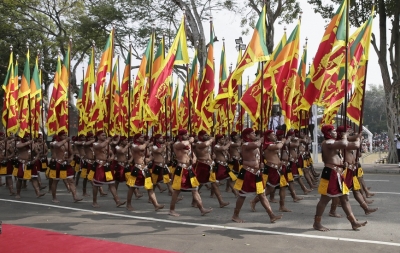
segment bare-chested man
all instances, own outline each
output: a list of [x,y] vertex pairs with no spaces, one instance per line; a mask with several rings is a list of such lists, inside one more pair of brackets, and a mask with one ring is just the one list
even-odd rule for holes
[[107,137],[104,131],[100,130],[101,131],[96,132],[97,141],[93,143],[93,149],[94,155],[96,159],[96,166],[92,181],[93,195],[93,200],[92,207],[98,208],[99,206],[97,202],[97,195],[99,188],[104,185],[108,185],[109,189],[113,196],[117,207],[123,206],[127,202],[119,200],[115,186],[115,179],[110,167],[110,162],[114,160],[114,154],[109,144],[113,138]]
[[142,188],[146,189],[148,193],[149,199],[152,203],[156,211],[165,207],[158,203],[153,189],[153,184],[151,178],[151,174],[147,166],[146,162],[146,150],[149,144],[149,141],[145,141],[143,134],[139,133],[134,135],[134,142],[131,148],[133,157],[134,165],[131,170],[126,179],[126,183],[129,187],[127,198],[127,210],[134,211],[133,207],[131,203],[135,188]]
[[181,216],[175,210],[175,205],[178,200],[178,197],[181,191],[191,191],[195,204],[199,209],[202,216],[212,211],[212,209],[204,209],[201,198],[198,192],[199,183],[196,177],[195,173],[192,169],[192,162],[194,162],[191,158],[191,143],[194,141],[193,138],[189,138],[187,130],[181,128],[178,132],[177,140],[173,146],[173,150],[175,154],[177,162],[172,181],[173,194],[172,195],[169,214],[173,216]]
[[200,184],[205,184],[211,182],[212,191],[214,192],[218,200],[219,204],[221,208],[225,206],[229,205],[229,202],[223,202],[222,196],[218,187],[217,180],[210,172],[212,168],[213,168],[215,164],[212,158],[212,145],[214,141],[214,138],[211,138],[207,133],[203,130],[199,132],[198,137],[199,141],[195,145],[194,152],[196,156],[197,160],[195,167],[196,176]]
[[229,158],[229,150],[231,142],[228,138],[222,135],[218,134],[215,138],[216,143],[214,147],[215,165],[213,169],[213,173],[215,173],[215,177],[217,182],[227,179],[227,184],[236,196],[238,196],[238,192],[233,188],[233,183],[237,178],[231,169],[228,164]]
[[78,197],[75,184],[74,177],[75,171],[70,164],[73,159],[73,153],[71,149],[70,139],[67,135],[65,131],[61,130],[57,135],[58,140],[51,143],[52,147],[52,152],[54,152],[55,164],[54,170],[50,170],[50,176],[53,180],[51,187],[52,197],[52,202],[56,203],[60,202],[59,201],[56,196],[57,187],[59,180],[63,180],[68,186],[72,194],[75,203],[83,199]]
[[321,219],[326,206],[332,198],[337,197],[339,198],[341,205],[347,216],[347,218],[350,222],[354,230],[366,225],[367,222],[360,223],[354,216],[348,197],[349,191],[344,183],[343,169],[344,167],[342,158],[339,155],[339,150],[348,147],[347,133],[342,134],[342,140],[336,140],[337,134],[333,125],[324,125],[321,130],[324,135],[325,140],[321,143],[322,153],[322,159],[325,165],[325,166],[322,172],[320,184],[318,190],[321,196],[316,208],[316,214],[314,220],[313,228],[320,231],[326,231],[330,230],[321,224]]
[[[360,147],[360,143],[361,133],[356,135],[347,137],[348,144],[344,150],[342,150],[343,154],[345,168],[344,175],[345,175],[344,182],[349,190],[352,190],[354,197],[363,209],[366,215],[370,214],[378,210],[378,208],[369,208],[365,198],[360,192],[361,187],[358,181],[356,174],[358,167],[356,163],[356,152]],[[350,135],[354,133],[352,129],[348,125],[347,132],[344,126],[339,126],[336,131],[337,131],[337,140],[343,139],[343,134],[346,133]],[[333,217],[341,217],[341,215],[336,213],[336,208],[339,203],[339,199],[335,197],[332,201],[331,208],[329,215]]]
[[259,148],[264,140],[264,137],[257,141],[256,140],[256,136],[252,128],[247,128],[242,131],[242,138],[244,142],[242,146],[241,153],[243,161],[243,166],[240,171],[234,187],[239,191],[239,196],[236,202],[236,206],[232,218],[233,221],[240,223],[244,222],[239,216],[240,211],[247,196],[251,196],[258,195],[261,203],[270,217],[270,222],[273,223],[277,220],[281,219],[282,215],[276,215],[274,214],[268,201],[264,194],[264,190],[261,167],[260,166],[260,152]]
[[294,136],[296,132],[292,129],[287,132],[287,137],[292,136],[291,140],[289,144],[289,152],[290,156],[289,161],[289,168],[290,170],[289,175],[291,172],[292,176],[293,177],[289,176],[289,184],[293,184],[293,180],[297,180],[302,189],[305,195],[312,191],[308,189],[307,188],[302,180],[303,174],[303,170],[299,169],[298,160],[298,147],[300,146],[300,142],[298,137]]
[[168,166],[169,161],[168,158],[168,148],[170,145],[170,143],[165,141],[164,137],[160,134],[156,134],[153,138],[153,145],[151,150],[153,159],[152,164],[153,165],[152,170],[152,181],[154,185],[160,184],[162,182],[166,184],[170,193],[172,193],[172,187],[170,181]]
[[116,188],[118,191],[118,184],[126,181],[125,174],[126,173],[130,171],[130,164],[132,163],[133,159],[127,137],[123,136],[120,136],[118,145],[115,148],[115,160],[117,161],[117,165],[114,168],[115,172]]
[[[264,133],[263,154],[264,159],[265,163],[264,165],[263,172],[264,184],[266,188],[265,193],[266,196],[275,191],[276,187],[279,187],[280,203],[279,212],[292,212],[288,209],[285,206],[286,187],[288,186],[287,178],[285,176],[286,166],[282,164],[281,158],[283,154],[282,148],[283,148],[287,139],[284,138],[278,141],[276,134],[272,130],[268,130]],[[251,201],[251,207],[254,212],[255,210],[255,205],[259,200],[257,195],[254,200]],[[287,153],[286,158],[287,160]]]
[[[241,151],[242,140],[236,131],[235,131],[230,134],[230,138],[231,144],[229,147],[229,158],[228,162],[229,166],[234,174],[237,175],[239,172],[241,166],[242,160],[240,153]],[[226,187],[226,192],[230,191],[229,180],[231,179],[228,179],[228,183]],[[235,196],[237,196],[237,192],[234,192]]]
[[[47,145],[44,141],[43,138],[43,134],[40,132],[39,132],[35,142],[35,144],[39,153],[40,153],[40,156],[36,163],[37,165],[38,171],[42,172],[46,172],[48,165],[47,154],[48,156],[48,149]],[[41,190],[46,188],[48,186],[42,184],[40,173],[38,173],[38,180],[39,186]]]
[[17,182],[17,193],[16,197],[17,199],[21,198],[20,194],[22,185],[22,181],[31,180],[33,187],[38,198],[46,194],[40,192],[39,184],[37,179],[38,173],[37,168],[34,163],[40,158],[40,154],[34,145],[31,139],[30,134],[25,134],[23,139],[16,143],[16,147],[18,151],[19,166],[17,176],[18,181]]
[[312,190],[317,187],[316,182],[314,182],[312,175],[309,168],[304,166],[305,162],[305,157],[304,159],[305,154],[308,144],[307,138],[303,130],[300,131],[296,129],[295,132],[295,136],[299,139],[298,156],[298,163],[297,161],[298,166],[303,172],[304,177],[309,185],[310,189],[311,190]]
[[0,179],[3,175],[5,177],[6,185],[9,190],[10,194],[10,196],[14,196],[15,194],[14,190],[13,189],[13,183],[12,176],[14,167],[13,164],[15,156],[15,142],[13,134],[8,137],[6,137],[4,132],[0,132],[0,161],[1,165],[0,172]]

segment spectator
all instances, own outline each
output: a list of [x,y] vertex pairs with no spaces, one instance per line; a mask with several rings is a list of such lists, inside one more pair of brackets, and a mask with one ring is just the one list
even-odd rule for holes
[[400,168],[400,127],[398,127],[398,130],[396,134],[395,133],[395,138],[394,140],[396,143],[397,154],[399,165]]

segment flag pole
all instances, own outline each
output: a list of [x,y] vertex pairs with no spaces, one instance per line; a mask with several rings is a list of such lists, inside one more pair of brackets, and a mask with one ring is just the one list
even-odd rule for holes
[[[130,109],[131,103],[131,83],[134,78],[131,79],[131,73],[130,75],[131,67],[131,60],[130,58],[132,54],[132,41],[129,41],[129,59],[130,59],[129,63],[129,67],[128,92],[128,126],[128,130],[127,137],[129,142],[130,133],[130,129],[131,113],[131,107]],[[128,154],[129,156],[129,151]]]
[[344,129],[346,129],[347,122],[346,117],[347,119],[347,107],[348,99],[347,95],[348,85],[348,47],[349,27],[349,0],[346,0],[346,28],[345,47],[346,45],[345,52],[345,78],[344,97],[343,116],[343,121]]
[[113,23],[112,25],[112,31],[113,35],[112,39],[111,58],[111,72],[109,76],[109,82],[108,84],[110,87],[109,99],[108,104],[109,111],[107,117],[108,122],[107,129],[107,133],[108,137],[110,137],[111,131],[110,132],[110,128],[111,120],[110,122],[111,116],[111,101],[113,90],[112,80],[113,76],[112,74],[113,70],[113,66],[112,64],[114,56],[114,52],[115,46],[114,47],[115,37],[115,27]]

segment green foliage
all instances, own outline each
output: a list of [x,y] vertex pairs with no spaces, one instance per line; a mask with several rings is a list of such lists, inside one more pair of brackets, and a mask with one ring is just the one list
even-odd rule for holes
[[371,132],[375,132],[379,133],[383,131],[387,131],[387,116],[385,98],[385,93],[382,85],[368,85],[368,88],[365,93],[364,112],[363,125],[368,126],[368,128]]

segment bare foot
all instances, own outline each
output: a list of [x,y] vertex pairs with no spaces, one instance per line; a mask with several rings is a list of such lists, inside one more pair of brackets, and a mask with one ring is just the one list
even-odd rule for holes
[[58,203],[61,202],[57,199],[52,199],[52,202],[54,203]]
[[308,195],[308,193],[309,193],[313,190],[305,188],[303,191],[304,195]]
[[222,183],[221,181],[217,184],[220,186],[224,185],[226,183]]
[[204,207],[201,211],[201,216],[203,216],[207,214],[208,213],[212,212],[213,209],[212,208],[204,209]]
[[297,195],[294,199],[293,197],[293,202],[300,202],[298,201],[303,200],[303,197],[299,197]]
[[240,219],[238,216],[234,215],[233,217],[232,215],[232,219],[231,217],[232,221],[234,221],[238,223],[244,223],[244,220]]
[[255,212],[256,211],[255,207],[256,203],[252,200],[250,201],[250,205],[252,212]]
[[5,185],[5,183],[0,183],[0,187]]
[[14,192],[10,192],[9,196],[15,196],[17,194]]
[[92,207],[97,208],[101,207],[99,206],[98,203],[92,203]]
[[152,203],[151,199],[148,199],[148,203]]
[[373,200],[366,200],[365,202],[368,204],[371,204],[375,201]]
[[372,187],[367,187],[367,190],[370,190],[371,188]]
[[45,195],[47,193],[39,193],[37,196],[37,198],[39,198]]
[[340,218],[342,217],[342,215],[335,212],[331,213],[333,212],[329,212],[329,216],[331,217]]
[[108,193],[102,192],[100,192],[100,197],[104,197],[108,195]]
[[174,216],[177,217],[181,215],[179,214],[173,210],[170,210],[169,213],[170,216]]
[[120,202],[119,200],[116,205],[116,207],[120,207],[126,204],[126,201]]
[[131,205],[127,205],[126,208],[128,211],[134,211],[134,209]]
[[78,202],[83,200],[83,198],[74,198],[74,203]]
[[365,196],[368,198],[370,198],[376,194],[374,193],[369,193]]
[[195,208],[197,208],[197,206],[198,208],[197,203],[192,203],[191,206]]
[[329,231],[330,231],[330,229],[323,226],[322,225],[321,223],[314,223],[313,226],[314,229],[320,231],[324,232]]
[[368,215],[378,210],[378,208],[371,208],[373,209],[369,208],[365,211],[365,215]]
[[158,205],[155,207],[155,211],[157,211],[164,208],[165,205]]
[[268,198],[269,202],[273,203],[277,203],[279,202],[275,199],[269,199]]
[[353,231],[354,230],[358,230],[358,228],[359,228],[366,225],[367,223],[367,221],[361,223],[357,222],[353,222],[351,223]]
[[270,216],[270,222],[272,223],[276,223],[274,222],[282,218],[283,215],[282,214],[280,215],[275,215],[273,213],[271,218]]
[[227,187],[226,192],[231,192],[232,191],[229,187],[228,189]]
[[162,193],[168,189],[166,188],[162,189],[160,189],[160,193]]
[[222,208],[229,205],[231,203],[227,202],[223,202],[220,204],[220,208]]
[[84,193],[83,196],[85,197],[89,197],[92,196],[86,193]]
[[208,190],[212,189],[211,188],[208,184],[205,184],[205,185],[207,189]]
[[44,185],[42,186],[40,186],[40,190],[42,190],[46,188],[48,186]]
[[20,199],[21,197],[18,193],[15,197],[16,199]]
[[139,198],[143,197],[143,194],[141,193],[135,196],[136,199],[141,199]]
[[293,212],[285,207],[280,207],[279,210],[281,212]]

